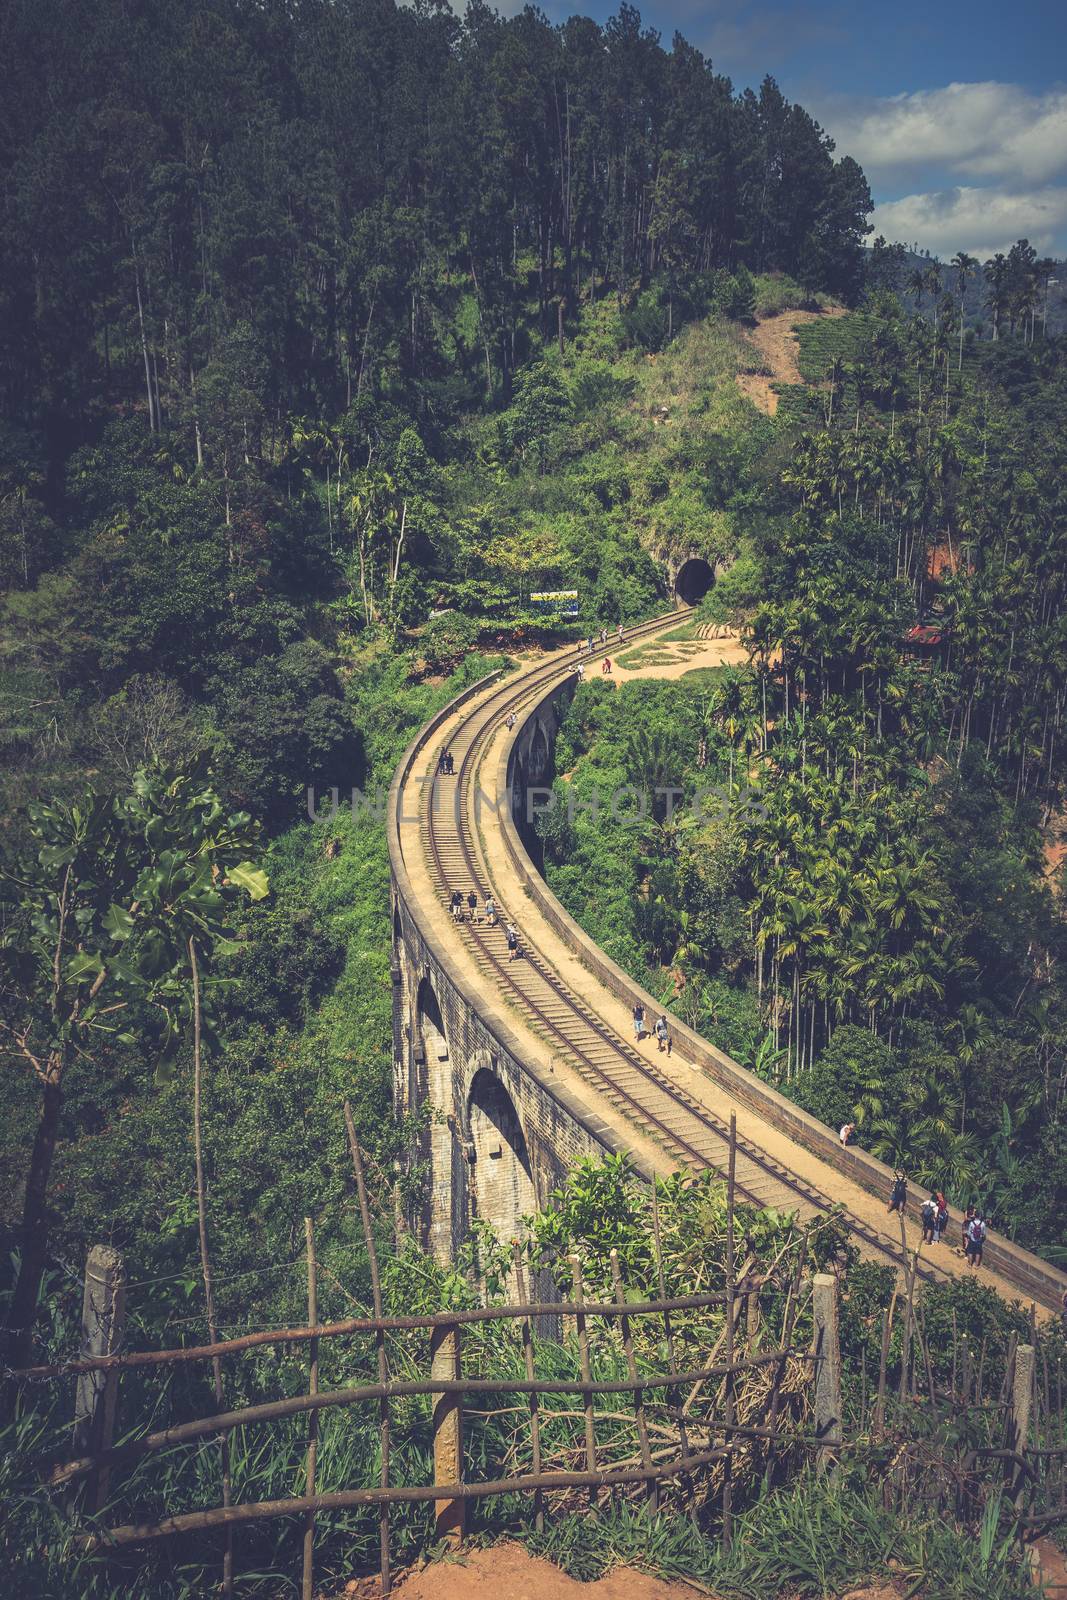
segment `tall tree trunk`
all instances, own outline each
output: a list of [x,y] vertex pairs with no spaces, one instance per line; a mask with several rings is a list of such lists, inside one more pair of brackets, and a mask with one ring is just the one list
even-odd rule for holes
[[151,368],[144,316],[139,263],[134,253],[135,286],[139,328],[145,374],[150,426],[150,431],[155,432],[157,427],[154,404]]
[[24,1198],[21,1229],[22,1250],[18,1275],[8,1315],[5,1363],[13,1368],[28,1364],[32,1331],[45,1264],[48,1238],[47,1193],[58,1133],[62,1102],[62,1061],[55,1060],[48,1063],[40,1115],[32,1149]]

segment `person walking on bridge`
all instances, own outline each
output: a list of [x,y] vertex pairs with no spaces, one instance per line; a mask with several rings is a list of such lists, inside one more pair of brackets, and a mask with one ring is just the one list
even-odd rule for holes
[[506,940],[508,952],[508,957],[509,963],[517,958],[518,950],[518,933],[514,926],[509,922],[506,926]]
[[907,1193],[907,1185],[906,1176],[902,1170],[898,1170],[895,1177],[895,1181],[892,1189],[888,1209],[888,1213],[898,1212],[903,1215],[906,1209]]
[[987,1234],[987,1227],[981,1213],[977,1213],[968,1226],[967,1237],[966,1257],[970,1265],[976,1269],[981,1266],[984,1244]]
[[497,915],[495,900],[491,894],[487,894],[485,900],[485,919],[489,927],[496,927]]
[[470,921],[473,926],[479,920],[477,915],[478,897],[476,891],[472,888],[469,892],[467,898],[467,903],[469,910]]
[[638,1001],[634,1006],[632,1011],[634,1031],[636,1041],[640,1043],[643,1037],[645,1018],[645,1013],[643,1005]]
[[961,1245],[956,1253],[962,1256],[967,1256],[968,1230],[977,1213],[975,1205],[972,1201],[967,1207],[964,1214],[962,1225]]
[[940,1242],[947,1228],[949,1217],[947,1199],[942,1191],[936,1191],[935,1196],[937,1203],[937,1213],[935,1222],[933,1242]]
[[654,1031],[657,1041],[658,1051],[662,1053],[665,1049],[669,1035],[669,1031],[666,1016],[661,1014],[656,1023]]

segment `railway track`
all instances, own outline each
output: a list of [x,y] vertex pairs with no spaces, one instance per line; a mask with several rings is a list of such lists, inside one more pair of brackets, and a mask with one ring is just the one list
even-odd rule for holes
[[[446,907],[453,892],[476,890],[480,905],[491,891],[498,906],[498,926],[466,921],[456,926],[455,934],[486,983],[594,1093],[642,1133],[655,1139],[674,1166],[694,1173],[710,1169],[724,1175],[728,1158],[729,1124],[656,1062],[647,1058],[568,985],[535,943],[522,936],[524,907],[517,895],[501,894],[488,865],[480,834],[484,822],[495,814],[479,781],[481,766],[492,737],[510,712],[519,719],[575,670],[578,650],[499,684],[459,712],[450,725],[446,743],[455,763],[452,776],[437,772],[421,788],[418,812],[417,846],[441,905]],[[830,1210],[833,1202],[821,1189],[771,1156],[749,1137],[736,1137],[736,1181],[738,1194],[750,1205],[798,1213],[804,1220]],[[865,1254],[899,1267],[902,1260],[900,1240],[850,1213],[849,1227]],[[628,630],[626,646],[678,624],[677,612]],[[503,924],[510,921],[520,930],[521,958],[509,961]],[[926,1260],[918,1268],[927,1281],[945,1281],[951,1274]],[[1031,1281],[1019,1281],[1019,1292],[1049,1302],[1049,1295]]]

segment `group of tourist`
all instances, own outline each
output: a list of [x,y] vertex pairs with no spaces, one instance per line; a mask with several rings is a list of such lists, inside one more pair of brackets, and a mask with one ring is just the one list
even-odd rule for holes
[[[587,655],[592,656],[597,646],[597,640],[591,633],[578,648],[580,653],[584,650]],[[576,673],[579,683],[584,682],[586,666],[585,660],[579,659],[576,668]],[[602,675],[610,675],[612,671],[612,662],[610,656],[605,655],[601,667]],[[599,636],[599,643],[602,648],[608,642],[608,629],[602,626]],[[624,634],[624,626],[620,623],[617,629],[617,637],[619,642],[623,642]]]
[[[962,1219],[960,1244],[955,1250],[976,1270],[982,1263],[984,1245],[988,1232],[987,1220],[979,1207],[972,1203],[967,1208]],[[950,1220],[947,1200],[943,1192],[932,1188],[920,1211],[923,1243],[938,1244],[947,1237]],[[907,1178],[903,1170],[897,1170],[887,1211],[905,1214],[907,1201]]]
[[[460,890],[452,891],[448,905],[453,921],[458,924],[468,921],[473,925],[484,924],[493,929],[499,925],[498,909],[492,893],[485,894],[483,910],[479,910],[479,897],[473,887],[465,897]],[[504,926],[509,962],[519,957],[519,939],[517,930],[509,920]]]
[[[673,1051],[673,1038],[666,1015],[661,1013],[651,1033],[656,1038],[658,1051],[670,1057]],[[641,1043],[646,1036],[646,1014],[642,1004],[638,1002],[633,1006],[632,1016],[636,1043]]]

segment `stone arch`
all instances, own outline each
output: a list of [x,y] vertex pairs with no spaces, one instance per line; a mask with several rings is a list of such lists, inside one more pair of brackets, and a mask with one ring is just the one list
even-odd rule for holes
[[516,819],[521,819],[524,815],[527,784],[526,768],[522,759],[516,756],[513,762],[512,773],[512,806],[513,814]]
[[704,597],[715,581],[714,570],[706,559],[694,556],[684,562],[678,571],[675,581],[675,592],[682,601],[688,604],[695,604]]
[[549,742],[543,726],[538,721],[531,737],[528,758],[528,768],[529,778],[532,783],[538,784],[547,773],[550,763],[550,755]]
[[466,1121],[469,1132],[471,1157],[470,1194],[472,1215],[488,1224],[499,1241],[506,1245],[521,1234],[521,1218],[536,1210],[536,1191],[528,1146],[513,1100],[497,1074],[483,1066],[474,1072],[467,1098]]
[[416,1011],[418,1038],[426,1065],[432,1077],[433,1064],[448,1060],[448,1047],[441,1010],[434,990],[428,976],[424,976],[419,983],[416,1002]]

